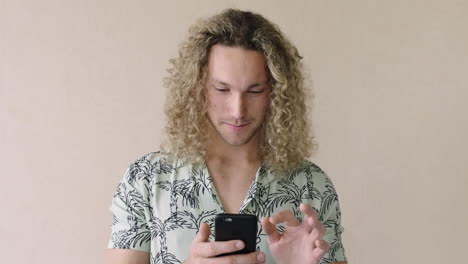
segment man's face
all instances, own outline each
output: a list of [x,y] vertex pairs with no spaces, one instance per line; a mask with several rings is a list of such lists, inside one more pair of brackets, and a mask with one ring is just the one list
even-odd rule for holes
[[230,47],[219,45],[213,45],[210,51],[207,68],[208,72],[207,80],[205,89],[208,103],[208,115],[213,128],[225,143],[235,146],[239,146],[249,142],[254,138],[258,139],[268,105],[268,99],[270,92],[270,88],[268,82],[268,77],[265,68],[265,57],[257,51],[247,50],[237,47]]

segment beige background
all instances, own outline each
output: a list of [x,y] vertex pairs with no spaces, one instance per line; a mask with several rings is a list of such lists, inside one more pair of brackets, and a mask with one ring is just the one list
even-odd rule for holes
[[467,105],[468,33],[468,0],[438,0],[349,1],[345,0],[283,1],[183,1],[47,0],[37,1],[1,0],[0,11],[1,52],[0,103],[0,263],[100,263],[109,236],[111,216],[108,210],[113,193],[127,165],[141,155],[158,149],[164,120],[162,109],[165,93],[161,85],[170,58],[176,56],[177,46],[185,35],[188,26],[198,18],[228,7],[248,8],[261,13],[279,25],[301,51],[315,87],[314,113],[315,131],[321,148],[312,159],[327,171],[334,181],[341,200],[345,230],[343,237],[350,263],[368,264],[413,263],[465,263],[468,229],[467,194],[468,180],[466,169],[468,142]]

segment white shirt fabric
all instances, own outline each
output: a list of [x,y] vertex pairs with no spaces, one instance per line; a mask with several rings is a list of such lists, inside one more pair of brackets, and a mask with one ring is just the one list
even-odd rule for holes
[[[182,263],[188,258],[190,246],[202,223],[208,223],[211,228],[210,240],[213,240],[214,228],[214,215],[225,212],[219,199],[206,165],[195,165],[158,152],[153,152],[143,156],[129,166],[113,197],[110,209],[113,216],[109,248],[142,250],[151,253],[151,264],[161,263]],[[318,212],[320,220],[326,229],[324,238],[330,245],[330,249],[324,256],[321,263],[346,261],[341,235],[343,228],[341,224],[341,214],[338,198],[333,184],[328,176],[317,166],[309,161],[304,161],[301,165],[285,174],[281,174],[263,165],[261,165],[238,213],[257,215],[259,222],[262,217],[269,216],[286,209],[291,210],[299,220],[303,218],[298,206],[303,202],[311,206]],[[267,237],[258,222],[257,251],[265,252],[267,263],[275,263],[268,248]],[[278,225],[279,230],[283,231],[283,225]]]

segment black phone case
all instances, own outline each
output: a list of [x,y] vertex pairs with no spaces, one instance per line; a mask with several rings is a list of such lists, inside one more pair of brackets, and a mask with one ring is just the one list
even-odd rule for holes
[[256,251],[257,222],[257,218],[255,215],[243,214],[217,214],[215,217],[215,241],[241,240],[245,243],[245,247],[241,250],[235,252],[223,254],[218,256],[222,256],[236,254],[244,254],[254,252]]

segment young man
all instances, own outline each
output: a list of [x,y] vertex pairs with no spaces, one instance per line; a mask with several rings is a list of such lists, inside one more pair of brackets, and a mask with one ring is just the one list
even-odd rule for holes
[[[164,151],[147,154],[130,165],[114,196],[111,209],[113,213],[112,234],[106,256],[106,263],[305,263],[311,264],[328,263],[346,263],[340,235],[342,231],[338,199],[332,183],[328,177],[319,167],[305,159],[310,153],[313,146],[306,115],[305,92],[297,50],[281,33],[278,28],[258,14],[231,9],[198,23],[191,28],[189,38],[181,47],[166,82],[170,94],[166,107],[167,121],[167,140],[163,146]],[[216,257],[220,254],[237,251],[245,245],[240,241],[214,242],[212,238],[214,215],[225,212],[255,214],[261,222],[257,236],[257,253]]]

